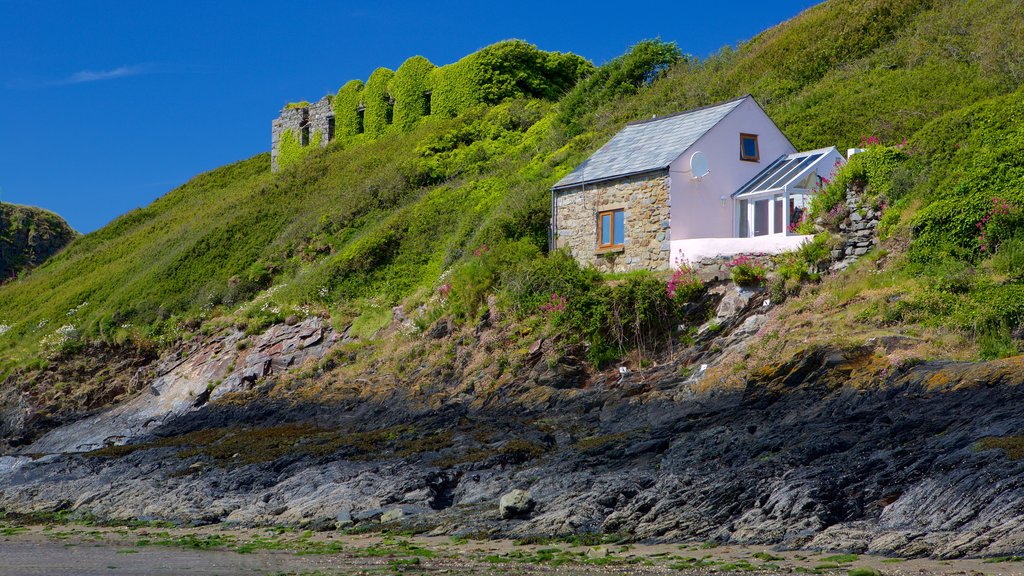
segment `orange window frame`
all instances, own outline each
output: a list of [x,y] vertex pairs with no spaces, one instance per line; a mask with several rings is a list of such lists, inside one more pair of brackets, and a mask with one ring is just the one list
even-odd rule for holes
[[[622,214],[622,235],[624,240],[624,232],[625,226],[623,209],[599,211],[597,220],[598,232],[598,249],[618,248],[623,246],[624,242],[615,243],[616,231],[616,214]],[[607,238],[605,238],[604,231],[604,219],[607,215],[609,219],[609,233]]]
[[[759,160],[759,149],[758,134],[740,133],[740,159],[745,161],[758,162]],[[745,145],[747,140],[753,140],[755,152],[753,156],[748,155],[745,150],[746,146]]]

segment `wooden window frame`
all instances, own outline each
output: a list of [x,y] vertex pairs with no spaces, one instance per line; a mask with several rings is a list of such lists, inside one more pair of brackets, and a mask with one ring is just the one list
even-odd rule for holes
[[[599,211],[597,217],[598,250],[609,250],[620,249],[624,247],[624,243],[615,244],[614,239],[616,234],[615,223],[615,213],[623,213],[623,242],[625,238],[625,232],[624,208],[617,208]],[[610,235],[610,243],[603,243],[603,218],[606,214],[610,216],[610,225],[609,229]]]
[[[740,133],[740,161],[759,162],[759,148],[758,135],[749,133]],[[755,147],[755,153],[752,157],[745,154],[745,148],[744,144],[746,139],[753,139]]]

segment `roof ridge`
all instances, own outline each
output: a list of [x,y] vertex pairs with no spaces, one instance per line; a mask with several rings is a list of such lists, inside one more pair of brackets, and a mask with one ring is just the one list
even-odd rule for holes
[[655,122],[680,116],[713,108],[740,101],[752,96],[749,94],[728,100],[691,109],[649,119],[635,120],[626,124],[626,126],[640,125]]

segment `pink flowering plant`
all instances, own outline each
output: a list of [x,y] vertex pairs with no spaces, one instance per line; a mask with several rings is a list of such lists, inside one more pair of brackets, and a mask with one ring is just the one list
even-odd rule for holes
[[685,302],[691,300],[703,291],[704,285],[695,267],[687,263],[683,263],[678,266],[671,277],[666,286],[668,299],[677,300]]
[[567,307],[567,299],[556,292],[551,294],[548,301],[538,307],[545,319],[551,320],[555,319],[565,311]]
[[767,273],[765,267],[749,256],[742,253],[729,262],[727,266],[730,270],[732,280],[739,286],[756,286],[762,284],[765,280]]
[[977,239],[979,250],[984,254],[994,254],[1001,243],[1016,234],[1020,234],[1024,223],[1020,208],[999,197],[993,197],[990,210],[975,224],[979,234]]

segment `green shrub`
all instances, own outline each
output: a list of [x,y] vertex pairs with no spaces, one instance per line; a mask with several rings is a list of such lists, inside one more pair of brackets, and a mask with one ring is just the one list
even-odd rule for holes
[[642,41],[631,47],[629,52],[603,65],[574,87],[561,101],[558,120],[565,128],[569,135],[575,135],[584,131],[585,120],[595,108],[614,100],[635,94],[644,87],[649,85],[666,73],[669,67],[683,59],[682,53],[674,42],[664,42],[659,39]]
[[1001,243],[998,247],[991,259],[992,266],[995,271],[1008,277],[1012,280],[1019,280],[1024,279],[1024,233]]
[[730,271],[731,278],[738,286],[757,286],[764,282],[767,273],[765,268],[747,255],[739,255],[727,264]]

